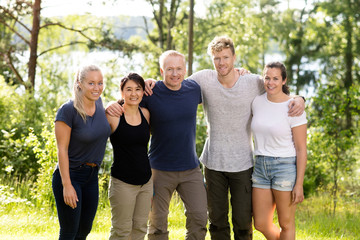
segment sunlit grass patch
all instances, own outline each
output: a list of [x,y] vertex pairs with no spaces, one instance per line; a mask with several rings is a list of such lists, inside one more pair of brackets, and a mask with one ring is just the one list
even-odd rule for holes
[[[355,240],[359,239],[360,234],[359,225],[360,227],[359,203],[357,198],[353,199],[343,198],[338,201],[338,207],[335,216],[333,215],[331,198],[325,194],[308,198],[302,203],[298,205],[296,220],[296,228],[297,239],[302,240]],[[0,199],[5,199],[6,196],[7,201],[0,201],[0,240],[45,240],[58,238],[59,226],[55,209],[42,208],[33,204],[27,198],[21,197],[16,193],[16,189],[9,187],[4,187],[0,189],[1,193]],[[186,222],[183,204],[179,197],[175,194],[170,204],[169,223],[169,240],[179,240],[184,239],[186,232],[185,226]],[[103,240],[108,239],[111,225],[111,214],[109,204],[106,203],[100,204],[93,224],[93,228],[87,239],[92,240]],[[254,240],[265,240],[262,234],[254,229]],[[205,240],[210,240],[210,235],[208,232]],[[102,201],[108,201],[104,197]],[[229,216],[231,220],[231,212]]]

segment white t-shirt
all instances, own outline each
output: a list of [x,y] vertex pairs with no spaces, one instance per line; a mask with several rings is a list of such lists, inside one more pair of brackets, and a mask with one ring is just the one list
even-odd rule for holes
[[266,93],[255,98],[252,104],[252,108],[253,116],[251,125],[251,129],[253,134],[255,146],[254,155],[260,155],[278,157],[291,157],[296,156],[296,152],[291,129],[293,128],[307,123],[306,115],[305,111],[301,116],[295,117],[288,117],[288,106],[292,98],[285,102],[277,103],[272,102],[267,99],[267,95]]

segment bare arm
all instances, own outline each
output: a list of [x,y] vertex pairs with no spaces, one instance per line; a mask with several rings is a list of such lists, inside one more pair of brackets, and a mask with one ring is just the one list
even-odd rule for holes
[[110,115],[111,114],[106,113],[106,117],[108,121],[111,128],[111,133],[113,133],[116,129],[118,127],[119,121],[119,117],[115,117]]
[[106,114],[109,114],[110,116],[120,118],[121,115],[125,112],[123,107],[115,101],[112,101],[108,103],[105,109]]
[[296,160],[297,172],[296,182],[292,193],[292,198],[293,204],[301,203],[304,200],[303,185],[304,178],[307,161],[307,148],[306,144],[307,138],[307,125],[305,124],[292,128],[292,132],[296,151],[296,155],[297,161]]
[[141,110],[144,116],[148,123],[150,123],[150,113],[148,109],[146,108],[141,107]]
[[62,181],[63,189],[63,195],[65,204],[66,204],[73,208],[73,209],[77,207],[78,198],[75,190],[71,183],[69,167],[68,148],[70,140],[71,129],[68,125],[61,121],[55,121],[55,132],[57,144],[58,154],[58,159],[59,169]]
[[292,117],[297,116],[299,116],[304,112],[305,108],[305,102],[303,98],[299,96],[295,96],[293,102],[292,100],[289,104],[289,108],[288,115]]

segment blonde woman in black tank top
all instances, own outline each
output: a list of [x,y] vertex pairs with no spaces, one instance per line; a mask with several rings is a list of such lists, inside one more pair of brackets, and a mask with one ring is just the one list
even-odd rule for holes
[[121,80],[120,87],[121,94],[123,99],[118,103],[123,106],[124,114],[120,117],[113,117],[106,113],[112,132],[110,139],[113,147],[114,159],[111,169],[111,177],[109,187],[109,197],[111,206],[112,220],[112,225],[109,239],[122,239],[143,240],[147,231],[147,222],[151,204],[151,199],[153,191],[153,187],[151,177],[151,170],[147,153],[147,147],[150,136],[150,128],[149,123],[150,115],[147,109],[139,107],[141,101],[144,93],[145,86],[143,78],[135,73],[130,73]]

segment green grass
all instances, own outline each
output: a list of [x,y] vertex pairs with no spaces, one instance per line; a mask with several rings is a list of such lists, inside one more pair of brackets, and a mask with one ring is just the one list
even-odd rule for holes
[[[359,201],[358,197],[350,199],[341,199],[338,203],[337,211],[335,216],[332,215],[331,200],[327,195],[323,195],[309,198],[299,205],[297,212],[296,225],[297,223],[297,239],[306,240],[360,240],[360,230]],[[0,188],[0,239],[5,240],[42,240],[57,239],[58,233],[58,222],[56,213],[48,208],[42,208],[33,204],[27,200],[16,196],[13,189],[2,185]],[[176,240],[184,239],[185,233],[185,219],[183,206],[180,200],[174,198],[171,203],[170,209],[169,220],[170,240]],[[109,232],[111,223],[110,218],[111,217],[109,205],[106,203],[98,210],[92,231],[88,238],[90,240],[97,240],[108,239]],[[254,240],[261,240],[265,239],[260,232],[254,231]],[[210,240],[209,232],[205,239]]]

